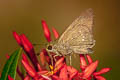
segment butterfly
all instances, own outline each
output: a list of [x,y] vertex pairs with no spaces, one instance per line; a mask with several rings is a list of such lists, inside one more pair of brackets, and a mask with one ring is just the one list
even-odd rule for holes
[[46,48],[47,52],[51,52],[55,53],[55,56],[53,57],[60,56],[65,56],[70,55],[70,65],[71,63],[71,55],[74,54],[88,54],[93,53],[92,47],[93,48],[95,44],[95,40],[93,38],[93,19],[94,15],[93,14],[93,10],[91,9],[87,9],[86,11],[82,12],[78,18],[73,21],[71,25],[69,25],[69,26],[63,33],[58,40],[54,42],[54,41],[48,44]]
[[92,48],[95,44],[95,40],[93,38],[93,18],[94,14],[93,16],[93,10],[91,9],[86,10],[85,12],[81,13],[81,15],[74,21],[73,22],[65,31],[60,37],[57,42],[53,42],[47,45],[46,51],[47,50],[49,52],[53,52],[57,55],[55,56],[62,56],[74,53],[77,54],[86,54],[94,52],[92,50]]

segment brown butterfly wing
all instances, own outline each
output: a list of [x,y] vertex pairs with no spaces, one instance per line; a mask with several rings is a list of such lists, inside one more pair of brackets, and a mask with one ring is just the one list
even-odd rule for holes
[[93,38],[92,28],[93,26],[93,13],[92,9],[89,9],[87,10],[80,15],[66,30],[59,39],[58,42],[59,44],[63,44],[69,46],[76,54],[79,50],[80,53],[80,51],[84,53],[88,52],[90,52],[86,50],[89,48],[92,48],[94,46],[95,42]]

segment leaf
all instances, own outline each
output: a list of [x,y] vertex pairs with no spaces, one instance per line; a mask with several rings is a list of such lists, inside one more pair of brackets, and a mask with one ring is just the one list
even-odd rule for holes
[[10,57],[7,61],[4,67],[2,72],[1,79],[0,80],[8,80],[8,75],[9,75],[15,80],[16,72],[18,61],[21,51],[21,49],[17,49],[19,50],[14,51]]

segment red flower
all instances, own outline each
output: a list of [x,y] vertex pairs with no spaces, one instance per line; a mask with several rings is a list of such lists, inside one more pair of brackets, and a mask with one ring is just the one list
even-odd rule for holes
[[[27,72],[30,76],[31,77],[35,79],[36,80],[43,78],[44,79],[48,79],[49,77],[49,79],[61,69],[64,64],[64,62],[63,64],[64,58],[60,58],[55,64],[55,66],[51,66],[50,64],[50,67],[51,71],[45,70],[41,68],[39,64],[38,63],[39,68],[39,72],[36,72],[34,68],[32,67],[28,61],[26,56],[23,54],[22,57],[22,63]],[[63,69],[63,71],[64,71],[64,70]],[[55,77],[55,76],[54,75],[54,77]]]
[[102,69],[98,72],[94,72],[93,75],[95,76],[99,76],[97,75],[103,74],[111,70],[111,68],[104,68]]
[[[83,55],[81,56],[80,54],[80,58],[83,58],[79,60],[82,60],[79,62],[84,63],[85,63],[85,64],[81,65],[83,64],[80,65],[83,66],[85,65],[85,67],[81,67],[82,71],[82,73],[80,73],[76,76],[73,78],[77,79],[75,78],[82,80],[86,79],[91,80],[93,75],[93,79],[94,78],[98,80],[105,80],[105,78],[99,75],[105,73],[111,70],[109,69],[111,68],[104,68],[102,69],[98,72],[95,71],[98,65],[98,60],[97,60],[94,62],[93,62],[91,57],[87,54],[86,56],[89,64],[87,66],[86,64],[85,57]],[[84,69],[83,70],[83,68],[84,68]]]
[[[72,79],[74,75],[75,75],[78,74],[81,79],[87,79],[91,80],[92,76],[92,74],[96,79],[99,78],[95,76],[99,76],[95,74],[100,74],[101,72],[101,74],[109,71],[110,69],[109,68],[105,68],[105,71],[103,71],[103,70],[99,72],[95,72],[96,69],[98,65],[98,61],[93,62],[92,58],[87,54],[87,55],[82,55],[81,53],[80,58],[80,67],[82,71],[82,73],[78,73],[78,71],[73,68],[75,71],[72,73],[73,75],[71,78],[68,79]],[[57,31],[53,28],[52,31],[53,29],[54,36],[56,39],[60,36],[59,35]],[[62,73],[62,72],[66,73],[66,68],[65,70],[64,68],[59,71],[64,70],[60,73]],[[89,64],[87,66],[87,63],[85,59],[85,56],[86,56]],[[49,29],[48,32],[45,33],[49,33],[49,36],[50,34]],[[69,72],[69,76],[72,74]],[[46,31],[44,28],[44,33]],[[68,68],[68,69],[70,72],[70,68]],[[67,75],[66,78],[64,79],[67,79]],[[50,38],[50,36],[48,37]],[[48,30],[48,27],[47,28]],[[47,37],[47,36],[46,35],[46,37]],[[71,71],[72,71],[72,70],[71,69]],[[63,74],[61,74],[61,75],[62,75]],[[94,74],[95,75],[93,75],[93,74]],[[65,72],[64,72],[64,71],[65,71]]]
[[83,54],[80,54],[80,67],[83,71],[87,65],[87,63],[86,62]]
[[36,70],[38,70],[37,66],[38,62],[37,58],[35,54],[34,48],[32,44],[27,38],[24,34],[20,35],[20,36],[15,32],[13,32],[14,37],[19,45],[23,47],[24,50],[30,59]]
[[61,68],[59,78],[62,80],[69,80],[67,70],[67,65],[64,65],[62,69]]
[[85,79],[89,78],[96,69],[98,65],[98,61],[96,61],[87,66],[83,72],[83,74],[82,78]]
[[13,31],[13,35],[15,39],[20,46],[22,45],[20,37],[17,33]]
[[42,20],[42,25],[44,32],[44,34],[48,42],[52,41],[51,40],[51,36],[50,32],[48,28],[48,26],[44,20]]
[[54,34],[55,39],[58,39],[59,38],[59,34],[53,26],[52,30]]
[[[90,80],[94,79],[99,80],[107,80],[104,77],[100,76],[100,75],[105,73],[111,70],[111,68],[104,68],[97,72],[96,71],[98,64],[99,61],[97,60],[94,62],[90,56],[91,55],[85,54],[87,55],[80,54],[80,67],[81,71],[79,71],[73,67],[72,66],[68,66],[65,61],[63,57],[56,58],[57,61],[55,62],[54,60],[52,61],[51,57],[50,57],[45,49],[42,49],[41,53],[40,51],[40,58],[41,64],[39,64],[39,63],[36,56],[35,55],[34,47],[33,47],[32,43],[28,40],[24,34],[19,36],[16,32],[13,32],[15,38],[19,45],[23,47],[23,48],[27,54],[27,55],[30,59],[33,65],[31,65],[27,58],[25,54],[22,54],[22,63],[27,73],[27,76],[23,79],[26,80],[30,80],[31,77],[34,80],[74,80],[72,79],[77,80]],[[51,35],[47,25],[45,21],[43,19],[42,21],[42,25],[44,32],[44,34],[48,42],[52,41],[51,40]],[[55,39],[58,39],[59,35],[55,28],[52,28],[52,30],[54,34]],[[55,55],[51,53],[50,55],[54,56]],[[45,67],[49,67],[49,71],[48,68]],[[87,62],[86,60],[87,57]],[[52,63],[53,61],[53,65]]]

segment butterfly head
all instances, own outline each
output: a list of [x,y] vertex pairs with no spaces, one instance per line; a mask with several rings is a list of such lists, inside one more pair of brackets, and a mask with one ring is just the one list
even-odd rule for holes
[[46,50],[47,52],[51,52],[59,56],[61,56],[61,55],[57,48],[57,44],[53,43],[51,43],[47,45]]
[[53,42],[48,44],[47,43],[46,50],[49,52],[54,52],[52,53],[56,52],[56,50]]
[[53,45],[49,44],[49,46],[48,44],[46,50],[50,52],[51,51],[53,50]]

